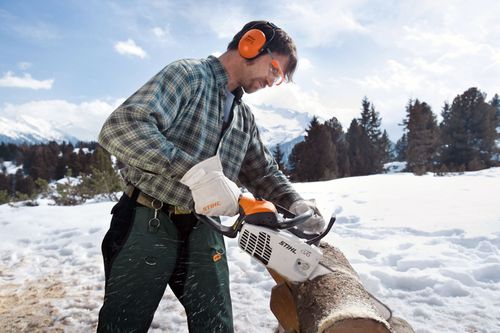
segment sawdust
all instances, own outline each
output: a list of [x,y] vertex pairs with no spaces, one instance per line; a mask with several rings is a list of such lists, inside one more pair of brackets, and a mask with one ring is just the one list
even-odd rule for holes
[[55,302],[64,298],[66,294],[64,284],[53,277],[45,277],[45,278],[34,280],[26,280],[21,284],[14,283],[2,284],[0,292],[0,331],[5,333],[24,332],[64,332],[64,320],[54,304]]

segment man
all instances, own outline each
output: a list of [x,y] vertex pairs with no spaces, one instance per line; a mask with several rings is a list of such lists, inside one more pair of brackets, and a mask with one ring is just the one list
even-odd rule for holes
[[[180,60],[168,65],[115,110],[106,121],[99,136],[99,143],[127,166],[121,171],[129,186],[120,200],[112,210],[113,218],[102,245],[106,279],[104,303],[99,314],[98,332],[147,332],[167,284],[185,308],[190,332],[233,332],[233,327],[227,262],[223,237],[197,220],[193,212],[211,216],[232,216],[237,214],[240,190],[234,182],[238,181],[253,193],[299,213],[315,207],[301,198],[281,172],[261,141],[251,110],[241,100],[243,92],[252,93],[264,87],[291,80],[297,64],[296,48],[291,38],[281,29],[266,21],[255,21],[247,24],[235,36],[228,46],[227,51],[218,58],[212,56],[199,60]],[[324,222],[319,213],[304,224],[306,229],[315,233],[323,228]]]

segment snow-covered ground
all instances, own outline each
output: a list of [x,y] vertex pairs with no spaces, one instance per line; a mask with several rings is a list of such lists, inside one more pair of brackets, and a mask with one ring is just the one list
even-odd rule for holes
[[[342,250],[360,275],[366,287],[392,308],[395,314],[408,320],[418,332],[500,332],[500,211],[500,168],[443,177],[428,175],[419,177],[404,173],[348,178],[325,182],[294,184],[306,198],[316,198],[321,211],[326,215],[336,212],[338,220],[326,240]],[[37,207],[22,207],[0,206],[0,332],[89,332],[95,329],[98,311],[102,300],[104,277],[100,252],[100,243],[108,227],[112,202],[102,202],[73,207],[56,207],[42,203]],[[276,322],[268,306],[271,287],[275,284],[263,268],[238,249],[235,240],[227,240],[231,274],[231,285],[236,332],[272,332]],[[169,290],[156,313],[151,332],[187,332],[183,310]]]

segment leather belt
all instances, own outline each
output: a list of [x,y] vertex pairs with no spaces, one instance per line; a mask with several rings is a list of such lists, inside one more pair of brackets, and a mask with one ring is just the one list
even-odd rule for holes
[[[160,209],[170,214],[181,215],[191,214],[193,212],[190,210],[188,210],[181,207],[171,205],[163,202],[137,189],[139,192],[136,202],[141,205],[153,209]],[[128,184],[124,192],[130,199],[132,197],[132,193],[137,188],[130,184]]]

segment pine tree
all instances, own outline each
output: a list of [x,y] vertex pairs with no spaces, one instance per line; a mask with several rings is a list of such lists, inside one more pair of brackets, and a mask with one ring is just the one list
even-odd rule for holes
[[445,123],[446,125],[449,121],[451,116],[451,107],[449,103],[447,102],[445,102],[442,108],[441,115],[443,120],[442,121],[440,125],[440,127],[444,126]]
[[500,96],[497,94],[496,93],[490,102],[490,105],[494,107],[496,109],[496,113],[497,117],[500,116]]
[[34,193],[35,189],[35,184],[31,176],[29,176],[25,177],[22,171],[18,170],[15,175],[15,192],[13,193],[19,193],[24,194],[28,196],[30,196]]
[[492,165],[491,159],[495,149],[495,138],[497,134],[495,130],[495,115],[496,111],[493,106],[485,102],[485,96],[476,88],[470,88],[461,95],[457,96],[454,100],[449,111],[446,118],[443,117],[442,130],[441,138],[442,142],[441,161],[449,170],[476,170],[480,168],[488,167]]
[[370,109],[371,104],[367,97],[365,96],[362,100],[362,102],[361,115],[359,119],[358,124],[365,129],[367,133],[371,122],[371,116],[372,118],[371,111],[371,107]]
[[293,181],[312,181],[334,179],[338,174],[338,169],[336,161],[336,147],[332,137],[332,130],[327,125],[319,123],[317,117],[313,117],[309,125],[304,141],[294,146],[290,158],[291,170],[290,174]]
[[7,193],[10,189],[10,186],[9,177],[3,173],[0,173],[0,191],[7,191]]
[[428,104],[424,102],[422,103],[417,99],[414,103],[410,111],[407,128],[408,134],[407,159],[407,169],[419,175],[423,174],[428,171],[433,171],[436,154],[438,147],[438,140],[439,136],[436,118]]
[[389,138],[388,134],[386,130],[384,130],[381,137],[379,141],[379,152],[380,150],[382,161],[381,159],[382,165],[391,161],[394,159],[394,152],[392,151],[391,142]]
[[112,163],[110,154],[104,149],[100,146],[97,146],[93,152],[92,156],[90,160],[91,167],[93,167],[96,169],[104,171],[107,170],[114,170]]
[[366,170],[367,174],[373,174],[381,172],[383,168],[383,161],[389,159],[385,152],[382,141],[381,124],[381,119],[373,104],[369,102],[368,98],[365,96],[362,101],[362,109],[360,117],[357,123],[368,137],[367,147],[362,148],[364,149],[367,159],[372,166]]
[[326,121],[325,124],[330,131],[331,135],[331,139],[334,143],[336,152],[335,156],[336,160],[332,166],[332,169],[334,169],[336,178],[346,177],[350,175],[350,169],[349,160],[347,154],[347,144],[342,126],[340,122],[336,117],[332,117],[332,118]]
[[[490,100],[490,105],[494,107],[496,110],[496,119],[495,123],[496,129],[496,141],[500,143],[500,98],[498,94],[495,94],[491,101]],[[497,166],[500,161],[500,146],[497,142],[495,149],[495,155],[493,159],[497,162]]]
[[347,147],[347,154],[349,159],[350,173],[351,176],[369,175],[374,173],[374,164],[371,158],[373,151],[369,137],[362,126],[358,124],[358,120],[353,119],[348,130],[346,135]]
[[273,156],[277,164],[279,169],[284,173],[286,174],[286,170],[284,164],[284,154],[282,150],[281,149],[281,145],[278,143],[273,151]]
[[305,162],[307,158],[306,156],[306,142],[302,141],[293,146],[289,159],[290,171],[290,176],[291,180],[300,182],[305,180],[307,178],[304,176],[306,173],[306,164]]
[[407,154],[406,156],[407,148],[408,144],[407,135],[405,132],[397,142],[395,148],[396,160],[402,162],[406,161],[407,159]]
[[369,126],[366,130],[369,137],[372,143],[375,145],[380,141],[382,135],[381,130],[381,120],[380,115],[375,109],[374,105],[372,104],[370,108],[370,119]]

